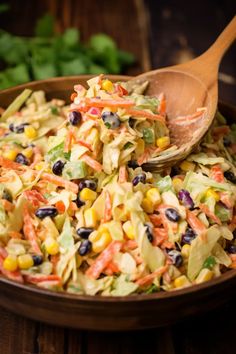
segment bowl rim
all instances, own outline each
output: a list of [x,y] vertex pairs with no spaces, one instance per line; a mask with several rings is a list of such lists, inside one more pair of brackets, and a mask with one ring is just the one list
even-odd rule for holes
[[[228,283],[236,277],[236,269],[232,269],[209,281],[199,284],[194,284],[188,287],[183,288],[170,291],[163,291],[151,294],[138,294],[127,296],[112,296],[90,295],[84,295],[52,290],[44,289],[33,285],[23,284],[17,282],[4,277],[0,275],[0,284],[4,284],[16,288],[32,293],[59,299],[69,299],[75,301],[80,301],[86,303],[96,302],[101,303],[112,303],[117,302],[121,303],[144,302],[152,300],[164,300],[189,295],[193,293],[198,293],[208,288],[212,289],[222,284]],[[58,77],[33,81],[2,90],[0,90],[0,100],[2,94],[11,93],[18,90],[28,88],[34,89],[35,86],[46,83],[48,84],[55,83],[60,83],[66,80],[71,81],[82,80],[87,81],[96,75],[79,75]],[[109,75],[105,75],[112,80],[119,81],[123,80],[126,81],[132,78],[132,76],[122,75]],[[224,101],[219,100],[219,103],[229,107],[234,110],[235,106]]]

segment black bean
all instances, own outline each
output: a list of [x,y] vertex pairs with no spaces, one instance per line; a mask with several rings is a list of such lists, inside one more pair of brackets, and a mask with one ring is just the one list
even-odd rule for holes
[[79,254],[82,256],[83,256],[90,252],[92,248],[92,244],[89,240],[85,240],[83,241],[82,241],[80,246],[78,250]]
[[231,254],[236,254],[236,245],[232,244],[229,244],[227,247],[227,251]]
[[66,163],[60,160],[59,160],[55,162],[52,168],[52,172],[56,175],[61,176],[62,174],[63,169],[65,164]]
[[181,172],[179,167],[175,166],[173,166],[171,170],[170,177],[173,177],[180,174]]
[[81,113],[76,111],[73,111],[69,113],[69,118],[70,124],[74,126],[78,125],[81,121],[82,119],[82,115]]
[[180,252],[176,250],[170,250],[170,251],[168,250],[167,252],[169,257],[173,263],[176,267],[180,267],[181,266],[183,262],[183,258]]
[[46,217],[54,217],[58,215],[58,211],[56,207],[52,206],[43,206],[45,207],[41,207],[36,210],[35,214],[38,218],[43,219]]
[[13,200],[12,194],[11,193],[8,189],[4,189],[2,195],[2,199],[6,200],[10,202],[14,201]]
[[152,244],[154,237],[153,238],[153,233],[152,230],[153,232],[151,225],[150,225],[146,223],[147,224],[143,224],[146,226],[146,234],[148,239]]
[[29,125],[29,123],[23,123],[17,126],[15,126],[14,131],[18,134],[23,133],[25,129],[25,126]]
[[139,183],[145,183],[146,181],[146,174],[144,173],[142,173],[138,175],[133,178],[132,182],[133,186],[135,186]]
[[14,132],[14,124],[12,123],[10,124],[9,125],[9,130],[12,132]]
[[18,153],[15,159],[16,162],[21,164],[24,165],[29,165],[29,161],[24,154],[20,153]]
[[95,230],[93,228],[81,227],[79,228],[78,228],[76,232],[77,232],[78,236],[79,236],[84,239],[88,239],[89,235]]
[[134,169],[135,169],[140,166],[138,165],[137,161],[133,160],[130,160],[128,163],[128,167]]
[[34,266],[38,266],[42,264],[43,262],[43,256],[39,255],[32,255],[33,263],[34,261]]
[[104,122],[104,123],[108,129],[114,129],[118,128],[121,124],[121,122],[117,113],[109,112],[104,112],[101,117]]
[[225,171],[224,173],[224,177],[231,182],[235,184],[236,184],[236,177],[233,172],[229,171]]
[[191,243],[196,237],[196,233],[192,230],[194,229],[189,228],[188,227],[185,233],[185,234],[182,235],[181,243],[184,244],[191,244]]
[[168,208],[165,210],[165,214],[168,219],[173,222],[178,222],[180,220],[180,216],[177,210],[173,208]]
[[231,146],[231,141],[229,137],[225,136],[224,138],[223,136],[223,143],[225,147],[227,147]]
[[134,118],[130,117],[129,119],[129,123],[128,121],[130,127],[133,128],[136,121]]
[[97,187],[97,185],[96,181],[87,179],[85,180],[80,181],[79,185],[79,189],[80,191],[85,188],[88,188],[94,191],[96,191]]
[[79,197],[79,195],[75,201],[76,204],[78,208],[83,207],[81,206],[85,205],[85,202],[80,199]]

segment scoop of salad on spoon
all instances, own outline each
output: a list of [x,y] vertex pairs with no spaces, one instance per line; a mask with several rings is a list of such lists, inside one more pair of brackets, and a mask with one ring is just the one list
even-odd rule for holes
[[182,64],[151,71],[140,75],[131,80],[129,84],[132,86],[139,86],[148,81],[149,85],[145,93],[151,96],[157,96],[164,92],[166,100],[166,115],[167,123],[170,133],[171,143],[177,147],[153,159],[149,160],[145,167],[152,171],[159,170],[172,165],[178,161],[184,159],[199,143],[211,125],[216,112],[218,99],[218,73],[220,61],[226,51],[236,38],[236,15],[231,21],[209,49],[197,58]]

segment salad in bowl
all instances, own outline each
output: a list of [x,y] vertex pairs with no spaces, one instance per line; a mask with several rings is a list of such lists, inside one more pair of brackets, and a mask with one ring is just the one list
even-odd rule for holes
[[[48,102],[43,91],[24,90],[5,110],[1,110],[0,133],[0,272],[3,276],[21,283],[32,284],[43,288],[77,294],[111,296],[126,296],[134,294],[146,294],[164,291],[172,291],[208,281],[231,269],[236,267],[236,214],[235,210],[236,190],[236,124],[228,125],[224,117],[217,111],[214,123],[198,150],[176,165],[157,174],[145,170],[145,162],[161,155],[165,156],[176,148],[169,135],[165,96],[151,97],[145,95],[146,82],[143,86],[129,87],[128,83],[113,83],[101,75],[88,81],[88,86],[74,85],[70,106],[57,97]],[[201,117],[197,112],[191,119]]]

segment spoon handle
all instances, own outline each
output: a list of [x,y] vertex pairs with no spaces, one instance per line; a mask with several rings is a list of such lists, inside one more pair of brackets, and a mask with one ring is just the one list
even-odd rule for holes
[[207,51],[200,56],[199,59],[202,59],[205,63],[207,62],[213,66],[215,66],[216,71],[223,56],[226,51],[234,41],[236,38],[236,16],[233,17],[233,18],[216,40]]

